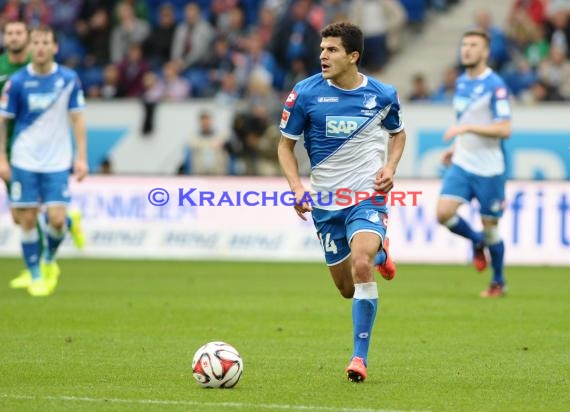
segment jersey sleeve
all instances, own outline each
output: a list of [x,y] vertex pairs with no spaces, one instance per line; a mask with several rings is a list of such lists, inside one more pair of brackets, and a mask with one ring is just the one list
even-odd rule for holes
[[495,121],[503,120],[507,120],[511,119],[511,110],[508,90],[504,84],[498,84],[493,87],[491,100],[490,103],[490,107],[493,117]]
[[84,95],[82,88],[81,83],[77,75],[75,75],[73,81],[74,82],[69,101],[68,108],[69,111],[74,112],[82,111],[85,106],[85,102]]
[[0,115],[10,118],[14,118],[18,112],[18,99],[20,91],[20,86],[18,82],[11,79],[6,82],[2,91],[0,102]]
[[303,103],[303,97],[297,85],[290,93],[285,101],[280,123],[280,129],[283,136],[293,140],[297,140],[303,136],[306,117],[305,110]]
[[400,101],[397,93],[394,88],[390,88],[388,93],[389,103],[388,108],[388,112],[382,121],[382,128],[388,132],[388,133],[393,134],[400,132],[404,127],[401,111]]

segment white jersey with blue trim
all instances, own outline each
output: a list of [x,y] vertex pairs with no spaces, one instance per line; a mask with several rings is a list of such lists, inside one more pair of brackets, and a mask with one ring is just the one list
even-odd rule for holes
[[[356,89],[346,90],[337,87],[330,81],[323,78],[322,74],[317,74],[298,83],[290,93],[285,103],[280,126],[281,132],[285,137],[295,140],[302,136],[311,164],[311,180],[312,190],[324,194],[333,193],[332,204],[325,206],[320,203],[330,203],[327,196],[315,206],[328,210],[337,210],[346,207],[337,205],[335,192],[339,189],[348,189],[353,192],[360,191],[374,193],[373,185],[378,170],[385,164],[387,153],[387,132],[393,134],[402,130],[404,126],[401,118],[400,105],[396,91],[393,87],[361,74],[362,82]],[[341,203],[348,203],[345,198]]]
[[36,172],[57,172],[70,169],[72,164],[72,144],[68,114],[71,112],[83,110],[84,104],[83,94],[78,76],[74,71],[54,63],[50,73],[41,75],[34,72],[31,64],[17,71],[6,84],[3,91],[0,107],[0,115],[15,119],[15,128],[12,142],[11,161],[12,165],[25,170]]
[[[488,68],[479,76],[471,78],[464,74],[456,80],[456,90],[453,102],[458,124],[488,125],[501,120],[509,120],[511,116],[511,111],[508,92],[505,83],[498,75]],[[481,176],[491,176],[500,175],[505,172],[505,160],[503,151],[502,138],[485,137],[472,133],[463,133],[456,138],[455,147],[452,162],[469,172]]]

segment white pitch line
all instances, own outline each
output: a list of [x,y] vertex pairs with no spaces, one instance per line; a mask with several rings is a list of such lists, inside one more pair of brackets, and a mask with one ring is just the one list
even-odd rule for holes
[[41,396],[19,395],[1,394],[0,398],[7,399],[30,400],[69,401],[99,403],[135,404],[144,405],[163,405],[192,406],[245,409],[250,409],[254,408],[270,410],[309,411],[354,412],[415,412],[413,411],[391,410],[381,409],[359,408],[338,408],[326,406],[312,405],[282,404],[259,404],[236,402],[204,402],[188,400],[164,400],[142,399],[99,398],[68,396]]

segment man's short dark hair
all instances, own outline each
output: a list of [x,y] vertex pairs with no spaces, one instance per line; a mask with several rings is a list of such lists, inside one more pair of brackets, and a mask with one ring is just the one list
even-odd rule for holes
[[51,33],[53,41],[57,44],[58,42],[55,30],[50,26],[43,24],[32,28],[31,27],[30,34],[34,32],[47,33],[45,34]]
[[327,25],[321,32],[321,36],[324,38],[329,37],[336,37],[341,39],[341,42],[347,54],[357,51],[359,53],[359,57],[356,62],[357,65],[362,57],[364,48],[363,41],[363,34],[361,30],[358,26],[348,22],[340,22]]
[[487,47],[490,47],[490,44],[491,40],[489,35],[485,30],[477,29],[471,29],[465,32],[464,31],[462,38],[468,37],[471,36],[477,36],[482,38],[485,40]]

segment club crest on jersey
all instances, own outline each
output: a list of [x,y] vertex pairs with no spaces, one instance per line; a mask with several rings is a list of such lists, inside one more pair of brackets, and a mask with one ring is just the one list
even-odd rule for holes
[[366,122],[369,119],[365,117],[337,116],[326,116],[326,136],[333,138],[348,138]]
[[56,89],[60,89],[64,87],[65,82],[63,78],[60,77],[55,81],[54,86]]
[[364,107],[368,109],[372,109],[376,107],[377,104],[376,99],[377,96],[373,94],[368,93],[364,93]]
[[497,99],[503,99],[507,98],[507,92],[506,88],[502,87],[501,87],[496,90],[495,95]]
[[374,210],[367,210],[367,214],[366,219],[373,223],[376,223],[380,221],[380,217],[378,212]]
[[288,96],[285,102],[285,106],[291,108],[294,106],[296,99],[298,95],[296,91],[294,90],[292,90]]

